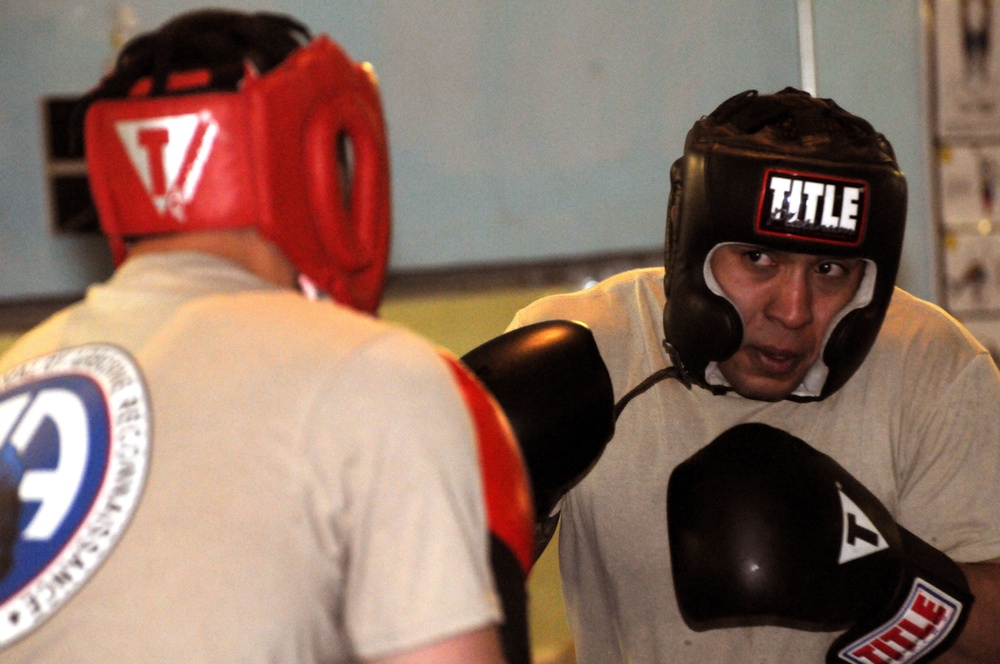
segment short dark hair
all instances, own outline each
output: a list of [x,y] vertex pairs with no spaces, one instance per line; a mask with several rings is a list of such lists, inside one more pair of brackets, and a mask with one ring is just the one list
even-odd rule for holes
[[[248,63],[262,74],[281,64],[290,54],[311,39],[311,33],[304,24],[287,15],[265,12],[250,13],[223,9],[203,9],[180,14],[155,30],[138,35],[124,45],[117,58],[113,68],[94,88],[81,98],[74,111],[71,140],[82,146],[83,120],[87,109],[95,100],[125,98],[139,80],[150,79],[149,96],[238,90]],[[168,84],[171,73],[202,70],[210,74],[207,83],[196,89],[170,90]]]
[[730,97],[709,114],[698,120],[688,133],[686,147],[698,143],[719,143],[774,153],[816,157],[840,162],[897,164],[893,148],[884,135],[876,131],[868,121],[844,110],[834,100],[815,97],[802,90],[787,87],[779,92],[761,95],[755,90],[749,90]]

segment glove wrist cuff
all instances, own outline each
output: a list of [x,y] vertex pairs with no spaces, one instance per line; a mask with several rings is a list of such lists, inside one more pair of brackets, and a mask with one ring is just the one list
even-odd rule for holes
[[932,659],[949,648],[959,636],[966,622],[974,598],[964,574],[957,564],[946,555],[903,528],[899,527],[903,553],[904,568],[901,582],[894,599],[886,605],[886,609],[860,622],[837,639],[828,651],[827,664],[840,664],[844,662],[855,664],[901,664]]

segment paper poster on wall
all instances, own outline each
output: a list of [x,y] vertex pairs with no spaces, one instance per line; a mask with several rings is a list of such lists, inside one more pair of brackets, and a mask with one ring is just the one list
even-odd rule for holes
[[1000,310],[1000,235],[981,236],[974,234],[961,234],[953,233],[947,235],[945,243],[945,279],[948,307],[953,314],[961,318],[966,315]]
[[942,145],[939,150],[940,189],[945,298],[950,311],[956,315],[1000,310],[1000,144],[979,144],[975,145]]
[[1000,137],[1000,46],[998,42],[1000,26],[997,3],[992,0],[939,0],[935,4],[935,40],[937,84],[937,109],[938,133],[943,137]]
[[928,0],[934,20],[931,30],[934,56],[930,89],[934,91],[936,167],[940,264],[939,282],[941,304],[964,323],[977,325],[988,339],[997,339],[992,333],[1000,329],[1000,42],[1000,0]]
[[981,145],[943,145],[939,151],[940,180],[942,204],[942,221],[946,229],[959,232],[976,233],[989,233],[1000,218],[1000,144]]

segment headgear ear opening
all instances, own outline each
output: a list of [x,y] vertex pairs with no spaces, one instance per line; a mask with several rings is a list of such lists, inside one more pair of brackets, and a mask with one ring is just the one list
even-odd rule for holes
[[670,189],[667,206],[665,248],[665,262],[664,287],[666,291],[670,291],[670,282],[671,266],[674,261],[677,248],[677,242],[678,228],[681,211],[681,204],[683,197],[683,159],[679,158],[672,163],[669,173]]
[[356,308],[373,312],[377,308],[384,279],[390,237],[389,172],[387,142],[374,78],[362,64],[357,71],[358,90],[349,95],[339,95],[323,104],[316,112],[310,125],[307,142],[310,158],[318,167],[310,189],[313,208],[325,251],[336,270],[328,286],[335,299],[351,302]]

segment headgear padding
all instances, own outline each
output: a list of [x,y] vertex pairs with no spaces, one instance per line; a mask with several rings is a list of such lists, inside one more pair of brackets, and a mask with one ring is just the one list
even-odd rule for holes
[[[116,262],[124,260],[127,237],[217,229],[255,228],[282,251],[298,270],[335,299],[360,310],[373,312],[380,302],[389,248],[390,220],[389,160],[385,128],[376,77],[369,65],[355,63],[334,43],[322,35],[294,51],[279,65],[261,76],[248,58],[238,89],[233,91],[187,90],[203,71],[177,72],[168,77],[165,96],[146,96],[151,81],[141,79],[126,98],[99,100],[90,105],[85,122],[85,146],[91,188],[104,232],[108,235]],[[348,175],[338,155],[346,141],[354,170]]]
[[789,396],[794,400],[823,399],[841,387],[859,367],[874,342],[892,296],[901,253],[906,213],[907,185],[888,142],[865,121],[842,110],[832,100],[816,99],[801,91],[788,89],[773,95],[758,96],[755,90],[736,95],[693,126],[687,137],[684,156],[672,167],[667,229],[664,326],[665,342],[689,380],[707,387],[706,366],[732,356],[742,344],[743,326],[735,307],[706,283],[706,261],[712,249],[723,243],[744,243],[782,251],[870,260],[876,267],[873,293],[868,303],[845,314],[828,334],[821,358],[829,370],[818,396]]

